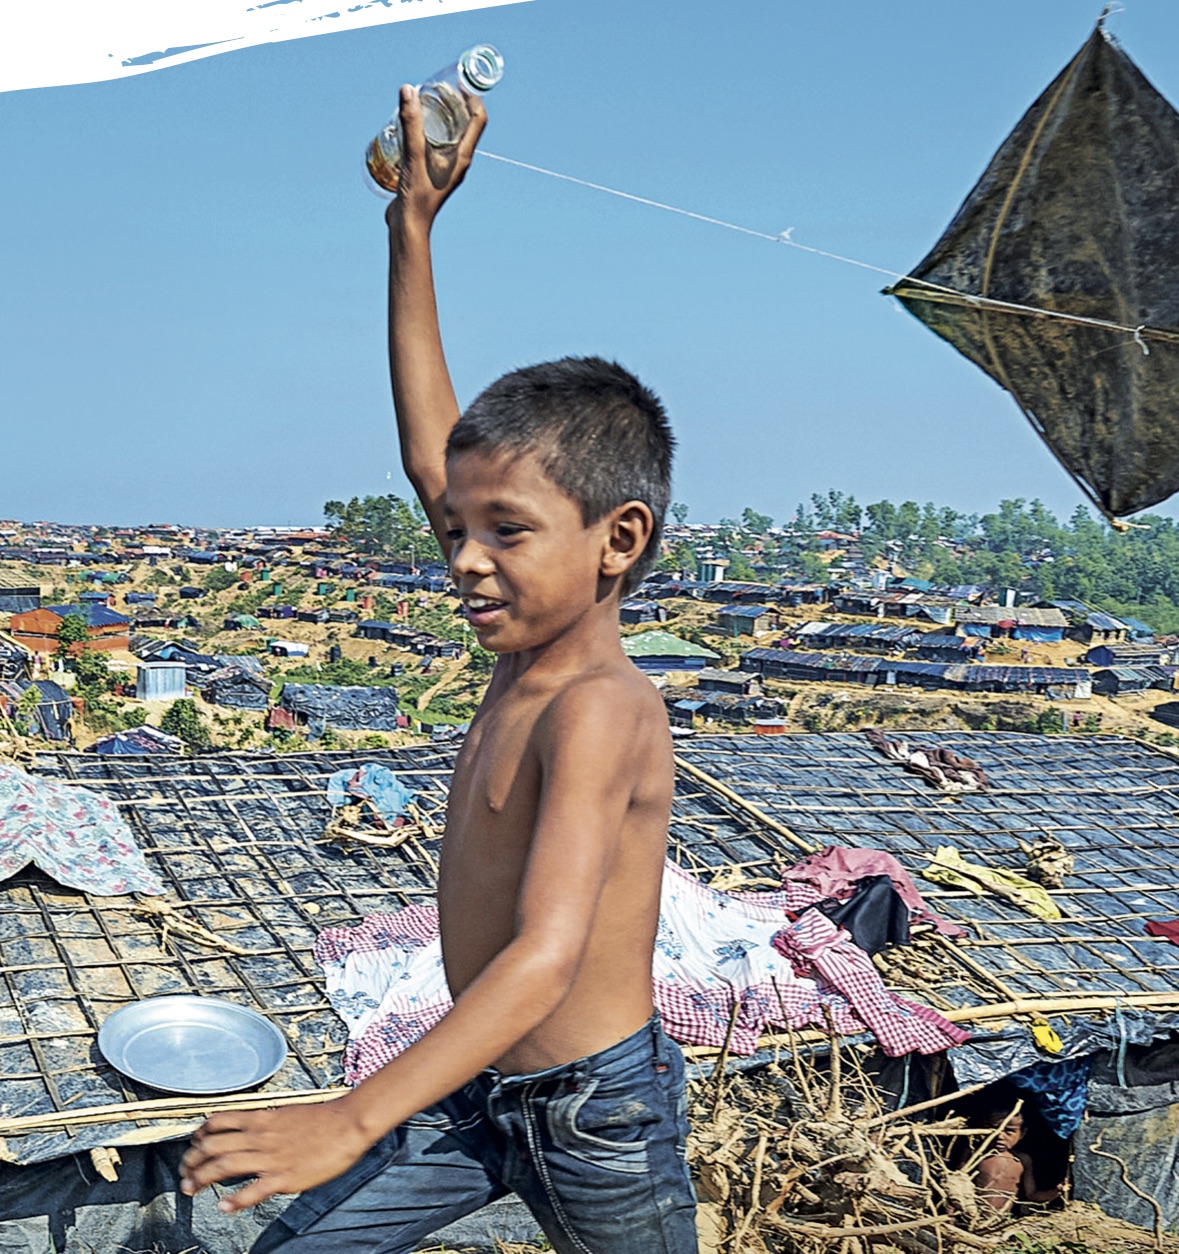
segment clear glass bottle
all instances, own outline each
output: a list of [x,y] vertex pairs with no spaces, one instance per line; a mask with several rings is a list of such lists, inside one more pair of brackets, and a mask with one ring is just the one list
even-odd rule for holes
[[[470,118],[465,98],[484,94],[497,84],[503,76],[504,63],[502,55],[492,45],[480,44],[465,51],[454,64],[433,75],[419,86],[425,138],[433,148],[446,149],[456,145]],[[399,117],[396,112],[385,127],[370,142],[366,155],[366,169],[379,190],[396,195],[399,183],[402,153]]]

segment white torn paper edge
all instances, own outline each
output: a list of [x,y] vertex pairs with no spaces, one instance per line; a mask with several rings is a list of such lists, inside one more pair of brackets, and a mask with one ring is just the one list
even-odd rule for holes
[[181,64],[224,52],[268,43],[405,20],[523,2],[519,0],[365,0],[349,5],[326,0],[149,0],[26,0],[22,2],[0,6],[0,91],[103,81]]

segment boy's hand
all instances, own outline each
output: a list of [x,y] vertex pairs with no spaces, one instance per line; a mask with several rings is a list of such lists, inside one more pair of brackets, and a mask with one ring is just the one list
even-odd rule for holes
[[401,131],[402,155],[397,196],[386,211],[387,222],[392,227],[397,219],[417,219],[428,228],[441,207],[463,180],[487,120],[485,108],[479,97],[465,96],[470,117],[466,127],[456,146],[439,149],[427,143],[423,129],[420,99],[416,88],[406,85],[400,89],[399,115]]
[[192,1196],[208,1185],[232,1177],[256,1176],[255,1180],[219,1201],[221,1211],[232,1212],[251,1207],[275,1194],[299,1193],[340,1175],[365,1153],[371,1145],[339,1099],[316,1106],[292,1106],[281,1109],[215,1113],[194,1135],[191,1146],[181,1162],[181,1192]]

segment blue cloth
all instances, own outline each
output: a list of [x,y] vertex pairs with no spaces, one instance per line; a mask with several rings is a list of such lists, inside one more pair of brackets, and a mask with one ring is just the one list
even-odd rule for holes
[[357,769],[348,768],[335,773],[328,779],[327,792],[329,803],[335,808],[364,799],[370,800],[382,818],[389,824],[403,814],[416,795],[403,785],[389,768],[373,763],[367,763]]
[[405,1254],[436,1230],[513,1191],[526,1204],[558,1254],[696,1254],[695,1200],[685,1158],[687,1126],[683,1057],[654,1018],[638,1032],[606,1050],[577,1061],[530,1074],[504,1076],[491,1069],[387,1135],[341,1176],[299,1196],[253,1245],[251,1254],[373,1254]]
[[1050,1131],[1062,1139],[1067,1139],[1079,1126],[1087,1104],[1089,1078],[1092,1064],[1092,1055],[1055,1061],[1042,1060],[1010,1076],[1009,1080],[1015,1087],[1035,1097],[1037,1109]]

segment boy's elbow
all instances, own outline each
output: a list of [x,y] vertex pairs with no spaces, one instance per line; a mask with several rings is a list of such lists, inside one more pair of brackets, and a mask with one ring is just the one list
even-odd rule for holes
[[530,1000],[538,1009],[543,1007],[548,1012],[556,1008],[568,993],[576,978],[582,958],[583,948],[566,944],[547,942],[542,938],[529,938],[523,935],[516,940],[522,968],[520,972],[521,982],[529,988]]

